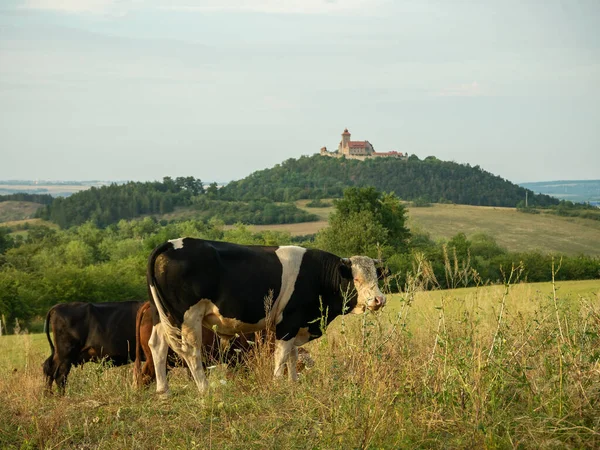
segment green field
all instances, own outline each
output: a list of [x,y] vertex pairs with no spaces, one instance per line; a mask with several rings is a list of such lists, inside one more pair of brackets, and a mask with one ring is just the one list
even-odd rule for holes
[[271,379],[271,356],[264,350],[249,358],[249,370],[214,368],[209,377],[212,388],[203,398],[181,368],[170,375],[172,396],[160,400],[151,389],[138,391],[131,386],[131,366],[112,368],[92,363],[71,372],[66,397],[44,397],[41,364],[50,352],[44,335],[2,336],[0,347],[0,448],[112,448],[123,449],[172,448],[226,449],[355,448],[600,448],[600,280],[577,282],[528,284],[429,292],[410,291],[393,296],[382,313],[336,318],[323,338],[307,344],[316,365],[303,371],[299,383]]

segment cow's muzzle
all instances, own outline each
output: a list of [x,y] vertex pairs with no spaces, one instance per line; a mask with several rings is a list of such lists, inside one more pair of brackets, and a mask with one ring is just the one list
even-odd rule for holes
[[375,311],[383,307],[386,303],[386,299],[385,295],[379,295],[368,301],[367,308],[372,311]]

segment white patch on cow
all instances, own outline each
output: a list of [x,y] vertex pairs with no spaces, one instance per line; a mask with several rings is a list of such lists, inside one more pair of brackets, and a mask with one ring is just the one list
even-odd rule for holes
[[295,285],[300,269],[303,257],[307,249],[297,246],[280,246],[276,253],[282,265],[282,279],[280,292],[271,309],[271,318],[275,320],[268,323],[279,324],[283,319],[283,312],[293,293]]
[[163,335],[167,341],[168,345],[176,352],[179,353],[181,350],[181,330],[175,326],[172,325],[163,309],[155,287],[153,285],[149,285],[150,290],[156,306],[162,326]]
[[184,314],[184,318],[181,330],[181,334],[182,350],[180,354],[186,362],[196,383],[198,389],[202,394],[208,387],[208,382],[205,375],[202,363],[202,324],[206,311],[206,303],[202,301],[189,308]]
[[157,388],[157,392],[166,395],[170,392],[166,375],[166,366],[167,362],[168,346],[162,331],[162,324],[160,323],[152,327],[152,332],[148,342],[153,358],[155,368]]
[[[202,332],[201,328],[206,306],[202,301],[188,309],[184,314],[184,320],[181,329],[171,324],[164,311],[157,295],[156,289],[153,285],[149,285],[151,293],[158,311],[164,335],[169,346],[180,356],[186,361],[194,379],[200,392],[204,392],[208,385],[202,366]],[[157,383],[157,392],[161,392],[158,389]]]
[[274,376],[277,377],[281,377],[284,372],[284,366],[287,365],[289,378],[294,381],[298,379],[296,366],[298,355],[296,346],[294,344],[294,338],[287,341],[283,340],[276,340],[274,356],[275,363]]
[[177,238],[179,239],[174,239],[167,241],[170,242],[172,244],[175,250],[183,248],[184,244],[183,243],[183,239],[185,238]]

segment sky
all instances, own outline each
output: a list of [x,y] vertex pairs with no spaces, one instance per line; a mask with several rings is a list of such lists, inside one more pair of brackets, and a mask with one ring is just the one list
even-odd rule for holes
[[317,153],[322,146],[335,151],[346,126],[355,140],[369,140],[378,152],[392,150],[478,166],[511,182],[600,179],[600,1],[592,0],[220,0],[0,0],[0,180],[159,180],[166,176],[192,176],[208,181],[227,182],[290,159]]

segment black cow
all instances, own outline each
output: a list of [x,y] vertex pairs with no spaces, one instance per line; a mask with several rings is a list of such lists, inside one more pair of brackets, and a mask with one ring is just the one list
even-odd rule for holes
[[[55,380],[60,393],[64,394],[67,378],[72,365],[79,365],[88,361],[106,359],[110,361],[116,366],[123,365],[135,360],[136,338],[136,314],[143,302],[133,301],[122,302],[90,303],[77,302],[73,303],[58,304],[52,307],[47,314],[45,324],[45,329],[52,353],[43,364],[43,370],[47,383],[46,387],[48,394],[52,389],[52,384]],[[55,346],[50,337],[50,327],[52,328]]]
[[206,389],[207,383],[202,366],[202,326],[214,329],[221,337],[273,328],[275,332],[275,377],[282,376],[286,364],[290,379],[296,380],[297,347],[322,335],[323,326],[329,324],[336,316],[349,312],[362,313],[366,309],[377,310],[385,304],[386,299],[379,289],[376,260],[363,256],[342,258],[324,251],[291,246],[272,247],[266,246],[244,246],[230,243],[187,238],[182,238],[163,243],[154,249],[149,258],[147,277],[151,298],[159,313],[160,321],[154,325],[149,343],[155,362],[158,392],[169,392],[166,377],[166,358],[168,346],[174,349],[188,364],[200,392]]

